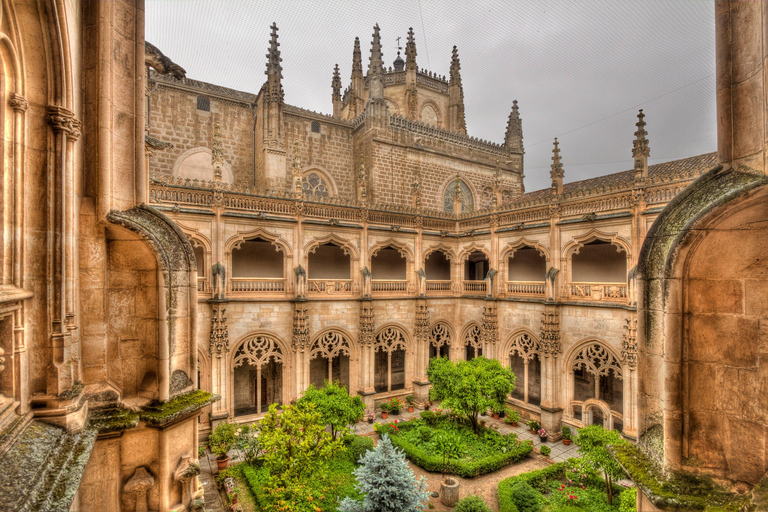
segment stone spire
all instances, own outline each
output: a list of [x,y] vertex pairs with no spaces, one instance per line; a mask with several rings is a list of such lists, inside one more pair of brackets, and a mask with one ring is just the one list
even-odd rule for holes
[[449,94],[449,125],[448,127],[450,131],[467,135],[464,108],[464,103],[463,88],[460,73],[460,62],[457,47],[453,46],[452,59],[450,69]]
[[411,119],[417,119],[418,99],[418,94],[416,84],[418,69],[416,62],[416,57],[417,53],[416,48],[413,29],[409,28],[407,41],[405,49],[406,61],[405,70],[406,68],[406,116]]
[[511,112],[508,118],[508,122],[505,137],[505,144],[508,150],[514,152],[523,152],[523,146],[522,141],[523,137],[522,126],[522,122],[519,113],[517,100],[514,100]]
[[354,45],[352,70],[351,79],[351,85],[348,118],[353,119],[362,113],[364,102],[364,80],[360,44],[359,37],[356,37]]
[[638,121],[636,125],[638,129],[635,133],[636,138],[633,142],[633,149],[632,153],[634,161],[635,180],[641,180],[647,177],[648,171],[648,158],[650,154],[649,142],[646,137],[648,132],[645,129],[646,124],[644,120],[645,116],[641,108],[638,114]]
[[375,24],[374,29],[367,76],[369,80],[370,99],[383,99],[383,85],[382,81],[383,65],[383,58],[380,39],[380,30],[378,24]]
[[274,22],[271,27],[271,37],[269,49],[266,55],[267,61],[265,73],[268,77],[267,85],[268,89],[267,92],[268,94],[267,101],[277,101],[282,103],[284,95],[281,82],[282,78],[282,68],[281,64],[282,60],[279,49],[278,36],[277,32],[278,28]]
[[412,69],[417,70],[416,62],[416,58],[417,54],[415,42],[413,29],[409,28],[406,46],[405,48],[406,62],[406,69]]
[[333,115],[338,118],[341,114],[341,104],[342,100],[341,93],[342,84],[341,81],[339,67],[336,63],[334,70],[332,81],[332,95]]
[[561,161],[559,145],[557,138],[555,138],[554,143],[551,169],[550,174],[552,182],[551,186],[554,193],[558,194],[562,194],[563,188],[564,169]]
[[221,138],[220,126],[219,126],[218,122],[214,125],[214,129],[211,153],[213,172],[213,182],[222,182],[223,156],[223,146]]

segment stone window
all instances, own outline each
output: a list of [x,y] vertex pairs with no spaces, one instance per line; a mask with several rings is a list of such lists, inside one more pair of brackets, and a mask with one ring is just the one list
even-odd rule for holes
[[439,120],[438,115],[434,107],[430,105],[426,105],[422,108],[421,115],[421,122],[427,124],[437,127],[439,127]]
[[430,281],[450,281],[451,277],[450,260],[447,254],[439,249],[430,253],[426,256],[424,268],[425,269],[426,279]]
[[[462,213],[465,213],[474,211],[474,197],[469,187],[463,180],[459,180],[459,190],[462,200]],[[455,179],[448,184],[444,193],[444,211],[448,213],[453,213],[455,188]]]
[[437,322],[432,328],[429,335],[429,358],[444,357],[450,359],[451,333],[450,328],[443,322]]
[[310,383],[321,388],[326,380],[337,382],[348,389],[350,384],[349,376],[350,342],[343,333],[336,331],[328,331],[313,341],[310,352]]
[[489,270],[489,262],[487,256],[481,251],[473,251],[468,257],[464,266],[464,280],[469,281],[483,281],[485,278]]
[[386,247],[377,251],[371,258],[371,277],[375,280],[406,280],[406,271],[407,263],[404,255],[396,249],[391,247]]
[[468,361],[483,355],[482,344],[482,335],[480,326],[474,323],[466,332],[464,340],[465,350],[465,359]]
[[282,392],[283,354],[276,339],[268,335],[255,335],[245,340],[235,352],[234,363],[234,397],[235,415],[255,414],[266,411],[271,403],[282,403]]
[[376,394],[405,388],[405,371],[406,339],[404,334],[398,327],[386,327],[376,335],[374,349],[376,354],[375,361],[375,381],[374,385]]
[[517,377],[516,385],[511,396],[516,399],[536,406],[540,405],[541,395],[541,364],[539,356],[539,341],[528,333],[521,333],[514,338],[510,347],[510,368]]
[[350,265],[351,263],[350,255],[346,252],[344,248],[331,243],[327,243],[318,246],[308,255],[307,274],[308,279],[313,280],[334,279],[349,280],[351,275]]
[[268,241],[261,238],[255,238],[241,243],[232,249],[232,278],[284,278],[284,256],[278,247]]
[[573,254],[572,261],[572,282],[588,283],[592,282],[603,283],[627,283],[627,254],[608,242],[600,240],[595,240],[578,249],[578,253]]
[[515,251],[508,261],[508,273],[507,280],[518,282],[544,282],[546,275],[546,257],[534,248],[526,246]]
[[623,394],[622,371],[620,363],[606,347],[596,342],[588,344],[581,348],[575,356],[571,366],[573,393],[572,413],[574,418],[582,420],[585,425],[598,424],[608,428],[620,428],[623,412]]
[[210,98],[205,96],[198,96],[197,99],[197,110],[206,111],[210,111]]
[[327,184],[321,176],[315,172],[311,172],[303,177],[301,182],[302,184],[302,191],[305,197],[322,197],[324,198],[329,196],[329,188]]
[[319,121],[312,121],[311,124],[311,132],[314,133],[320,133],[321,131],[321,125]]

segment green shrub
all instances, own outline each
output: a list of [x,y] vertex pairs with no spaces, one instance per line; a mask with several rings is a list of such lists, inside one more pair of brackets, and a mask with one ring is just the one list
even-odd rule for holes
[[434,412],[430,411],[422,411],[420,414],[421,418],[428,424],[426,425],[434,426],[437,420],[437,416]]
[[550,457],[549,456],[551,452],[551,448],[549,446],[543,445],[541,446],[540,447],[540,453],[546,457]]
[[433,431],[427,426],[422,426],[418,428],[418,432],[419,438],[423,441],[421,442],[427,443],[431,440]]
[[637,488],[632,488],[624,491],[620,494],[620,503],[619,512],[637,512],[636,506],[637,494]]
[[500,512],[521,512],[517,507],[513,499],[512,487],[516,482],[521,481],[525,482],[541,493],[547,491],[547,481],[560,479],[564,478],[565,474],[566,463],[556,463],[542,469],[529,472],[502,480],[498,485],[498,490],[499,508]]
[[374,443],[372,438],[364,436],[349,436],[352,438],[344,451],[342,452],[349,461],[356,464],[363,455],[368,451],[374,449]]
[[235,433],[237,428],[235,424],[227,423],[220,423],[210,435],[208,443],[212,453],[218,455],[218,458],[224,458],[229,450],[230,450],[234,447],[236,440]]
[[532,487],[527,483],[523,481],[518,481],[511,487],[512,500],[517,508],[518,512],[539,512],[541,509],[541,503],[542,499],[540,494]]
[[491,512],[491,510],[487,504],[479,497],[470,495],[458,501],[454,509],[454,512]]
[[571,428],[567,425],[563,425],[562,428],[562,439],[566,440],[570,440],[572,439],[572,435]]

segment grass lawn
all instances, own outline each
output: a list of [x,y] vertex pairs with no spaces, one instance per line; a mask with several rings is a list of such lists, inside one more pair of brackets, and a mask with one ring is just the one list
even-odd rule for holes
[[[518,441],[516,434],[501,435],[494,430],[481,427],[477,435],[470,426],[443,415],[427,416],[426,419],[419,419],[402,422],[382,424],[377,425],[376,429],[380,434],[388,433],[394,446],[403,449],[411,462],[431,472],[444,472],[466,477],[473,477],[492,472],[522,459],[534,449],[531,443]],[[452,434],[460,439],[461,456],[448,461],[447,467],[443,467],[443,461],[437,449],[437,440],[444,434]]]

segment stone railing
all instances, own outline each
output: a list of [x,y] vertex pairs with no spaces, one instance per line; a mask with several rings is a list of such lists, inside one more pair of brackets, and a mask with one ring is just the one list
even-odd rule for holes
[[208,286],[207,278],[205,277],[198,277],[197,280],[197,291],[200,293],[211,293],[209,292],[211,291],[207,290]]
[[568,298],[572,300],[583,300],[613,302],[625,302],[627,299],[627,287],[626,283],[597,283],[573,282],[566,286]]
[[607,211],[619,209],[626,209],[630,207],[630,194],[623,194],[613,195],[606,197],[591,201],[582,201],[571,203],[566,203],[561,206],[561,216],[577,215],[602,211]]
[[453,293],[453,288],[451,280],[426,280],[426,291],[427,295],[444,295]]
[[374,279],[371,281],[373,293],[392,294],[396,293],[401,294],[408,292],[408,284],[407,280],[378,280]]
[[436,75],[429,74],[424,70],[422,70],[416,74],[416,83],[439,92],[447,93],[449,86],[447,80]]
[[393,129],[397,129],[432,138],[473,149],[491,153],[498,156],[507,157],[508,151],[505,145],[495,143],[475,138],[459,133],[453,132],[404,117],[397,115],[390,115],[390,125]]
[[462,283],[462,289],[464,293],[473,294],[486,294],[486,281],[475,281],[463,280]]
[[349,295],[353,294],[354,288],[352,280],[326,279],[307,279],[307,293],[314,295],[324,294],[325,295]]
[[506,284],[506,292],[510,294],[529,296],[544,296],[545,292],[545,282],[508,281]]
[[230,290],[233,293],[284,293],[286,288],[286,278],[248,278],[234,277],[229,280]]

